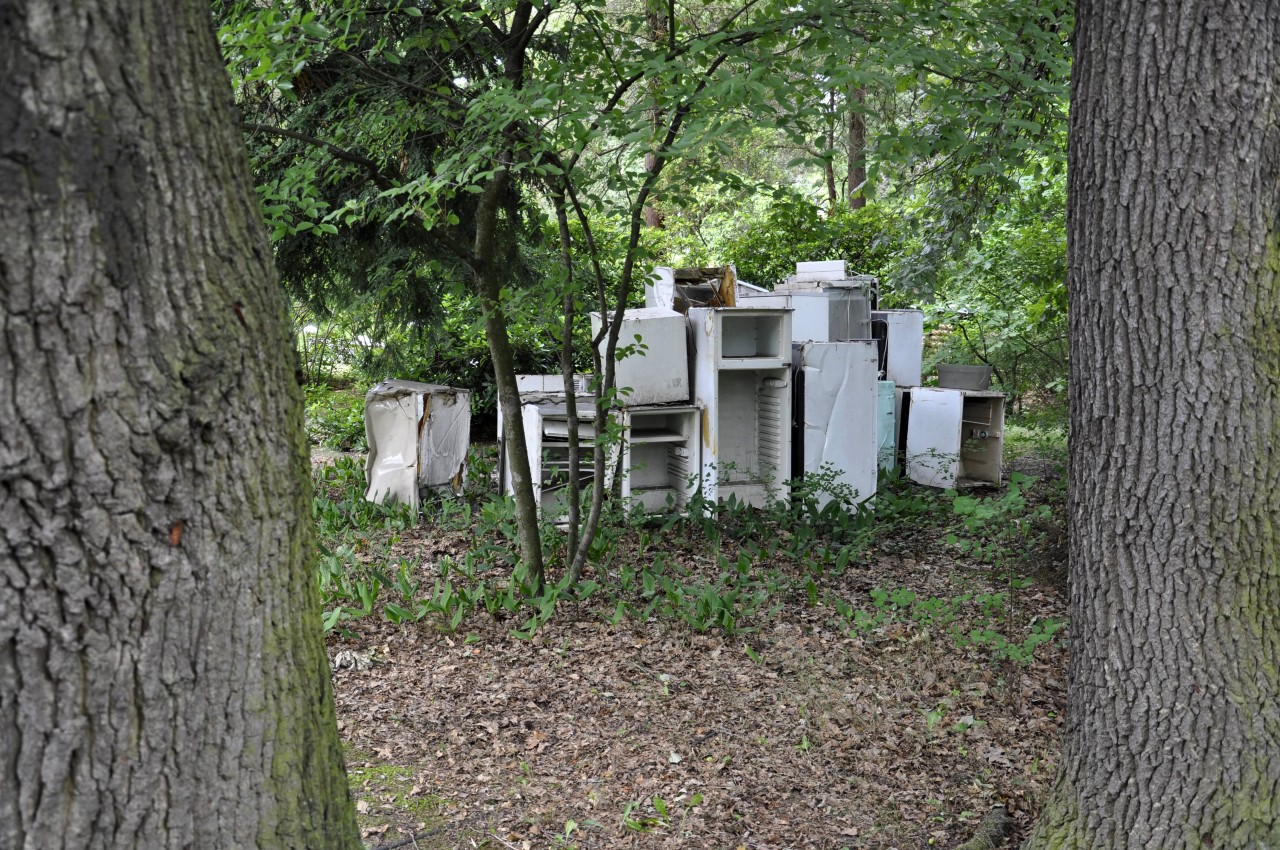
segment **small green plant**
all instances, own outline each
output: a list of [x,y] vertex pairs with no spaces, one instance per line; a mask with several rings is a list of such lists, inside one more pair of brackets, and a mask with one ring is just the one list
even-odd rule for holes
[[[404,506],[378,504],[364,499],[364,474],[358,463],[351,458],[339,458],[335,463],[318,469],[315,474],[316,493],[312,503],[312,515],[318,530],[317,580],[321,603],[325,606],[321,620],[326,631],[372,614],[384,588],[393,587],[403,597],[413,586],[407,562],[392,559],[390,552],[400,533],[414,523],[413,513]],[[401,610],[393,604],[394,617]]]
[[573,833],[578,830],[578,823],[571,819],[565,822],[563,830],[552,837],[553,846],[567,849],[577,847],[570,840]]
[[655,795],[649,799],[648,807],[641,801],[629,801],[625,804],[622,814],[622,824],[625,829],[645,833],[660,829],[669,829],[677,816],[682,823],[695,808],[703,804],[704,798],[700,793],[691,796],[686,802],[678,797],[671,806],[662,797]]
[[344,390],[336,390],[324,384],[310,384],[305,388],[306,404],[306,425],[311,442],[329,448],[346,452],[358,452],[367,450],[364,417],[364,395]]

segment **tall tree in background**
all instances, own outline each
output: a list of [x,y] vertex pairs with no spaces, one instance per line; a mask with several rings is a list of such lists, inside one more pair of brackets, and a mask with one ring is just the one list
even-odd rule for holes
[[866,158],[867,150],[865,105],[865,86],[860,84],[852,84],[848,90],[847,119],[847,148],[846,173],[847,177],[846,196],[849,209],[862,209],[866,204],[868,171]]
[[1280,422],[1280,3],[1084,0],[1077,8],[1068,208],[1071,343],[1071,691],[1063,767],[1027,848],[1259,848],[1280,846],[1280,460],[1274,446]]
[[0,848],[349,848],[359,846],[335,725],[309,553],[308,484],[299,395],[281,291],[276,282],[205,3],[164,0],[2,0],[0,9],[0,363],[0,677]]

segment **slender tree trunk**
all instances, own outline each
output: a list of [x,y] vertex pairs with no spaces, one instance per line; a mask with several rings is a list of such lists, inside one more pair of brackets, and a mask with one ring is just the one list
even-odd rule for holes
[[[646,20],[655,46],[674,45],[674,31],[675,23],[667,0],[645,0]],[[662,120],[664,116],[664,110],[658,101],[662,87],[662,80],[655,78],[648,83],[651,105],[648,110],[654,140],[663,136]],[[643,215],[647,227],[660,229],[664,227],[664,215],[652,202],[645,206]],[[645,171],[650,174],[656,174],[662,170],[658,157],[651,151],[645,154]]]
[[562,297],[563,324],[560,357],[561,374],[564,382],[567,422],[570,437],[568,449],[568,526],[565,543],[565,561],[570,563],[577,548],[581,509],[581,459],[578,439],[580,422],[577,404],[577,394],[573,387],[574,369],[574,356],[573,326],[576,314],[575,281],[572,238],[568,220],[567,193],[562,185],[551,191],[551,199],[556,218],[560,245],[560,260],[564,278]]
[[358,848],[333,711],[311,556],[307,460],[286,306],[276,281],[206,4],[165,0],[0,0],[0,517],[0,848]]
[[1280,3],[1083,0],[1078,6],[1070,142],[1071,490],[1072,640],[1070,705],[1062,768],[1027,848],[1280,848],[1280,452],[1274,450],[1280,428]]
[[848,114],[847,185],[848,208],[855,210],[865,207],[867,193],[865,184],[867,180],[866,159],[866,133],[865,116],[862,108],[865,101],[865,88],[861,86],[851,86],[849,90]]
[[834,90],[828,93],[827,102],[825,145],[823,165],[824,176],[827,192],[827,204],[828,215],[832,215],[836,212],[839,199],[835,169],[836,129],[839,122],[837,100],[837,94]]
[[498,399],[503,415],[504,441],[514,492],[517,530],[523,563],[536,588],[541,589],[544,573],[540,532],[538,524],[538,506],[533,493],[530,461],[524,433],[520,398],[515,376],[515,366],[505,314],[501,304],[501,275],[495,263],[497,230],[496,223],[499,203],[509,177],[507,170],[499,170],[484,189],[477,213],[473,253],[473,268],[476,287],[480,299],[493,366]]

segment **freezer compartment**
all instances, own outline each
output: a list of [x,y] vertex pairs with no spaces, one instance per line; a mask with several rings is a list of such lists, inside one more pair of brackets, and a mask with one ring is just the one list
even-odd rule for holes
[[782,312],[758,314],[746,311],[740,313],[726,311],[721,313],[722,329],[720,353],[721,368],[758,368],[760,360],[780,361],[789,355],[790,338],[783,332],[787,314]]

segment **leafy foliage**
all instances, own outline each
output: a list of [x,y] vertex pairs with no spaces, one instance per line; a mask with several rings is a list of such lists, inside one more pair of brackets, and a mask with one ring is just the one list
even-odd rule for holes
[[1015,406],[1031,392],[1042,402],[1063,395],[1067,365],[1065,195],[1065,175],[1061,172],[1043,179],[1027,178],[1014,198],[997,214],[979,242],[973,243],[957,261],[947,264],[948,277],[928,315],[933,326],[950,332],[933,356],[935,362],[978,362],[992,365],[998,385],[1013,396]]
[[[899,622],[940,630],[962,645],[989,648],[995,657],[1024,663],[1062,628],[1060,623],[1020,624],[1013,616],[1017,592],[1029,584],[1018,576],[1018,563],[1037,544],[1039,523],[1051,517],[1047,506],[1027,501],[1031,479],[1017,477],[1008,491],[988,498],[932,491],[892,479],[883,482],[875,512],[855,506],[850,495],[835,491],[829,503],[816,497],[832,491],[834,472],[793,483],[793,497],[760,510],[733,503],[691,505],[690,513],[655,519],[615,504],[592,553],[592,575],[575,586],[566,577],[541,591],[518,571],[509,574],[516,534],[510,500],[480,493],[469,502],[440,501],[423,513],[429,522],[467,534],[474,542],[462,557],[443,557],[426,573],[390,551],[412,519],[401,510],[363,503],[363,475],[354,461],[341,460],[317,473],[316,514],[322,541],[320,577],[327,629],[380,611],[392,623],[429,622],[448,634],[461,630],[471,616],[484,615],[510,622],[512,635],[529,640],[564,604],[589,605],[609,622],[660,618],[681,622],[692,630],[739,637],[754,634],[789,604],[823,608],[849,633],[872,637]],[[915,539],[929,526],[968,557],[991,564],[992,589],[967,591],[948,597],[923,598],[906,589],[872,588],[862,600],[846,598],[826,587],[829,580],[861,567],[871,551],[886,550],[899,536]],[[698,540],[715,569],[695,571],[681,553],[689,540]],[[547,526],[543,537],[553,551],[558,530]],[[737,557],[724,554],[730,543]]]
[[816,259],[844,259],[855,273],[883,276],[892,268],[893,258],[905,249],[901,222],[884,206],[870,206],[855,210],[841,210],[825,217],[815,204],[791,194],[783,193],[757,218],[740,223],[741,231],[722,242],[721,253],[734,260],[741,278],[760,285],[774,285],[795,272],[795,262]]

